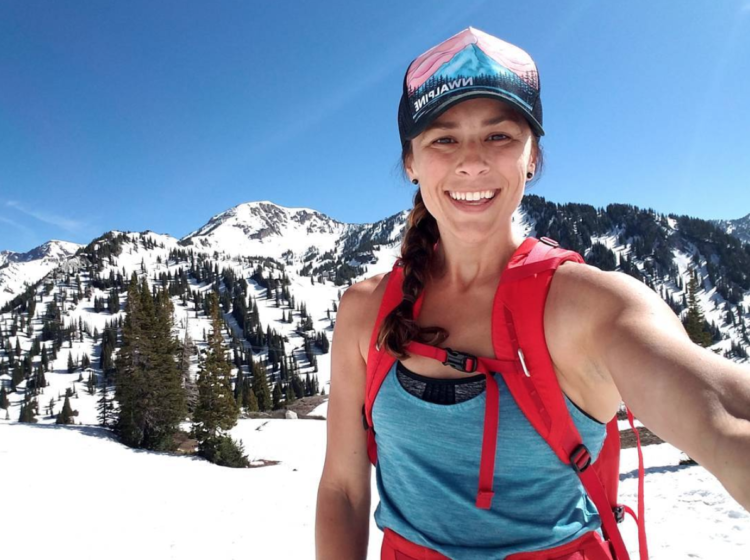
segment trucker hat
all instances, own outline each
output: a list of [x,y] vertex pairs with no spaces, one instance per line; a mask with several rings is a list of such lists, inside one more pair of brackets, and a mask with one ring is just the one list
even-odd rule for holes
[[404,77],[403,90],[398,113],[398,124],[402,144],[418,136],[436,118],[456,103],[472,98],[483,97],[497,98],[515,107],[528,121],[534,133],[538,136],[544,135],[539,75],[536,65],[528,53],[518,47],[475,28],[469,27],[422,54],[410,64]]

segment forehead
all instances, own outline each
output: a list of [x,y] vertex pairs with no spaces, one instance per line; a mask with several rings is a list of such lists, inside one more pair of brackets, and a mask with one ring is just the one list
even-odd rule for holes
[[504,121],[510,121],[520,125],[526,122],[525,118],[512,106],[500,100],[491,98],[475,98],[460,102],[452,106],[439,116],[434,119],[426,129],[435,128],[454,128],[462,124],[467,124],[476,122],[494,124]]

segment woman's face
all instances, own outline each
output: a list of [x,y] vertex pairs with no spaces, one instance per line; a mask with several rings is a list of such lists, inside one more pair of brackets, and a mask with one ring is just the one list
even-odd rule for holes
[[[483,241],[501,231],[509,235],[512,215],[522,199],[528,172],[534,172],[536,152],[531,129],[526,120],[504,102],[487,98],[477,98],[458,103],[434,120],[426,130],[412,141],[412,153],[406,158],[405,166],[410,179],[418,179],[423,200],[428,211],[437,221],[441,236],[451,234],[466,242],[474,243]],[[481,196],[478,201],[470,200]]]

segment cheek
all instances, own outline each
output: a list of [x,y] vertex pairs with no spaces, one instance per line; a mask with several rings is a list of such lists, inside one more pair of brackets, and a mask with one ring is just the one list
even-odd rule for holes
[[422,197],[423,203],[430,215],[434,217],[440,215],[439,206],[439,197],[442,196],[442,189],[436,189],[432,186],[423,186],[420,181],[420,190]]

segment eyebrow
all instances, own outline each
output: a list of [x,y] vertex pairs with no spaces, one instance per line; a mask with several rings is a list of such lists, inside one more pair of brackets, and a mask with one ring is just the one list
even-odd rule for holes
[[[506,114],[502,114],[483,121],[481,126],[491,126],[496,125],[504,121],[511,121],[518,124],[518,118],[513,115]],[[458,128],[458,123],[454,121],[442,121],[438,119],[427,126],[425,130],[438,129],[443,129],[450,130]]]

